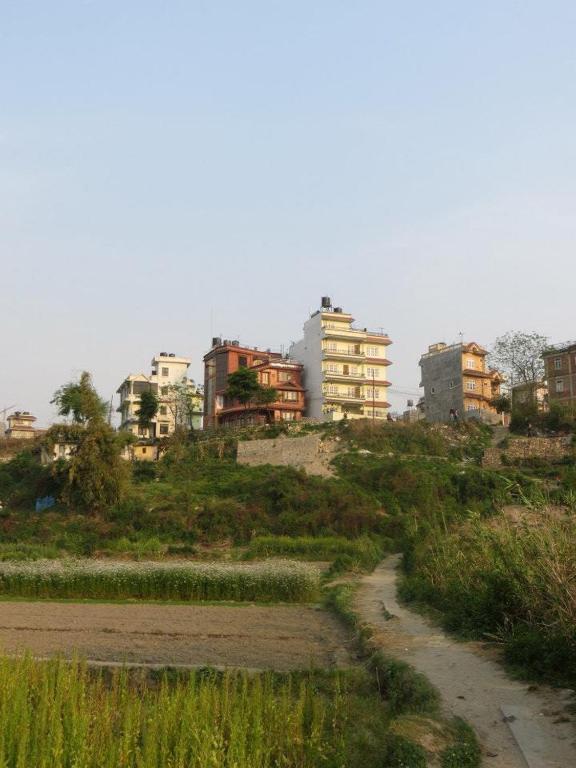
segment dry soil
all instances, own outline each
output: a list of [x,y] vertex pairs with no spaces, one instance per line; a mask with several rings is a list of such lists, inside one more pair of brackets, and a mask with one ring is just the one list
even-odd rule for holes
[[335,618],[322,609],[308,606],[204,606],[136,604],[74,604],[50,602],[0,602],[0,649],[10,655],[29,651],[40,658],[61,654],[68,657],[76,653],[89,660],[100,662],[124,662],[134,664],[204,666],[202,665],[285,670],[314,666],[327,667],[349,666],[353,661],[352,640]]

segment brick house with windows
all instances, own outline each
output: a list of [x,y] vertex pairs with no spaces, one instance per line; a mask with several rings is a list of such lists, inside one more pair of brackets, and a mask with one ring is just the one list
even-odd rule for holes
[[[214,338],[211,350],[204,356],[205,376],[204,384],[205,404],[204,424],[206,428],[212,428],[237,424],[255,424],[273,421],[294,421],[301,420],[305,405],[305,391],[302,385],[302,365],[284,357],[278,352],[266,351],[253,347],[240,346],[239,342]],[[269,405],[248,404],[247,406],[229,399],[226,394],[229,375],[242,367],[246,367],[256,371],[259,383],[263,386],[275,389],[278,394],[277,400]]]
[[576,414],[576,341],[572,341],[552,346],[543,353],[543,357],[548,385],[548,395],[549,405],[559,405],[565,407],[572,415]]

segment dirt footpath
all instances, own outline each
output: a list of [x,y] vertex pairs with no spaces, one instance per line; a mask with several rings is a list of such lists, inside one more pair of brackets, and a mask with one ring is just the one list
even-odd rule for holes
[[390,556],[373,573],[363,578],[356,605],[362,620],[375,629],[374,640],[386,653],[406,661],[428,677],[440,692],[447,712],[465,719],[474,727],[484,747],[484,765],[490,768],[574,768],[576,764],[576,730],[573,716],[566,711],[567,697],[560,692],[543,686],[531,687],[508,677],[501,665],[487,656],[480,644],[458,642],[446,635],[430,621],[398,604],[396,590],[398,556]]
[[204,665],[283,670],[311,667],[343,667],[352,664],[351,639],[335,618],[322,609],[306,606],[185,606],[118,604],[79,604],[35,602],[0,602],[0,650],[6,653],[21,653],[28,650],[40,658],[60,654],[71,656],[75,651],[86,659],[95,661],[198,666]]

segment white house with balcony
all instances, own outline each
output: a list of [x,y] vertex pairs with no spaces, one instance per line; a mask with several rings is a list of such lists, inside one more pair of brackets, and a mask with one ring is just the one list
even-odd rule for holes
[[354,318],[339,307],[332,307],[329,297],[323,297],[321,309],[313,313],[304,325],[304,338],[291,345],[289,357],[304,364],[303,381],[306,391],[306,416],[322,420],[339,420],[343,418],[358,418],[385,419],[390,406],[386,398],[386,388],[390,385],[385,371],[390,363],[386,355],[386,349],[392,343],[387,334],[353,326]]
[[[117,391],[120,397],[120,403],[117,409],[121,417],[120,429],[129,431],[141,439],[150,439],[166,437],[174,432],[177,425],[185,423],[195,429],[202,429],[203,401],[202,389],[186,376],[192,360],[184,357],[179,357],[172,353],[162,352],[152,359],[150,376],[143,373],[127,375]],[[158,397],[159,405],[157,415],[148,428],[139,424],[140,397],[144,391],[151,391]],[[182,387],[189,392],[187,403],[183,405],[181,393]]]

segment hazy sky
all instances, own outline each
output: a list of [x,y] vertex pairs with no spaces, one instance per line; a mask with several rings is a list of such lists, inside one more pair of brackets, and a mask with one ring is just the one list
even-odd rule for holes
[[[576,336],[576,3],[572,0],[404,0],[83,0],[0,0],[0,337],[2,341],[0,409],[13,404],[37,414],[44,425],[55,415],[49,401],[55,388],[86,368],[103,396],[110,397],[128,372],[148,372],[151,355],[166,350],[193,357],[192,376],[202,379],[202,358],[214,334],[276,349],[299,337],[303,322],[325,294],[354,315],[362,326],[385,329],[393,339],[389,376],[396,390],[418,391],[420,355],[432,341],[457,341],[459,332],[486,345],[508,329],[538,330],[558,342]],[[406,394],[389,395],[396,409],[405,406]]]

